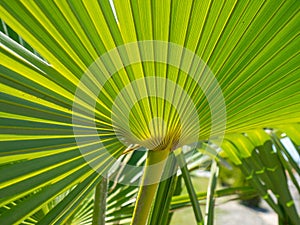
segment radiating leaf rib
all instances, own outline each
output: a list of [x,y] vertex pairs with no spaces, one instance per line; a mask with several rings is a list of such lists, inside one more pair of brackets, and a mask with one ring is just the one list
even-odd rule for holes
[[[26,7],[21,6],[21,2],[6,2],[8,3],[3,2],[1,6],[3,14],[4,19],[11,25],[14,30],[19,30],[19,31],[25,39],[29,40],[29,44],[32,46],[43,55],[47,55],[47,60],[59,70],[63,74],[67,75],[71,73],[67,68],[70,66],[74,68],[70,69],[78,76],[78,72],[76,73],[75,71],[79,71],[74,67],[74,63],[72,61],[68,61],[68,56],[59,57],[59,54],[63,55],[66,54],[57,47],[59,46],[53,39],[53,37],[49,36],[45,31],[44,27],[36,23],[36,21],[31,17],[29,12],[24,8]],[[4,8],[4,6],[9,10],[12,14],[8,13]],[[22,22],[27,21],[27,25],[24,24],[20,25]],[[24,18],[19,18],[21,14]],[[11,21],[14,23],[10,24],[10,22]],[[68,65],[66,68],[64,65]]]
[[[84,1],[83,3],[86,9],[92,24],[92,26],[84,27],[83,28],[83,29],[87,29],[89,30],[85,32],[92,36],[93,43],[94,46],[97,51],[102,51],[98,53],[104,54],[106,50],[113,49],[116,45],[116,43],[121,43],[117,41],[115,44],[116,34],[119,32],[113,32],[112,34],[110,29],[112,29],[116,30],[116,22],[112,14],[112,11],[108,0],[103,1],[99,4],[98,5],[97,1],[92,0],[94,1]],[[105,10],[101,10],[101,5],[106,6]],[[95,31],[93,31],[92,27],[95,27]],[[111,15],[110,16],[108,20],[107,15]],[[98,40],[100,39],[101,41]]]
[[37,223],[37,224],[41,225],[44,224],[46,225],[51,223],[56,224],[60,224],[64,221],[65,222],[71,216],[74,211],[83,200],[85,198],[86,198],[91,191],[94,186],[99,180],[99,176],[97,176],[93,175],[79,184],[57,205],[51,210],[49,214]]
[[[160,49],[138,47],[134,52],[120,52],[105,62],[106,73],[101,77],[96,73],[87,73],[89,78],[82,88],[77,111],[71,110],[77,85],[89,66],[101,55],[117,46],[134,41],[157,40],[174,42],[195,52],[210,68],[219,83],[226,103],[227,123],[226,133],[242,132],[259,127],[268,127],[299,122],[300,109],[299,92],[300,88],[299,67],[299,1],[238,1],[232,0],[220,3],[215,1],[163,1],[159,0],[149,1],[114,1],[115,8],[113,10],[109,0],[73,1],[15,1],[3,0],[1,4],[1,18],[19,34],[35,49],[44,57],[47,63],[40,60],[1,33],[1,57],[3,66],[0,70],[1,93],[0,98],[1,111],[0,116],[0,160],[4,175],[1,184],[8,193],[2,204],[14,201],[53,182],[60,184],[55,191],[38,192],[34,198],[36,209],[30,208],[23,212],[21,207],[27,207],[29,201],[13,207],[11,212],[17,212],[19,222],[33,213],[61,192],[81,182],[89,183],[96,176],[87,165],[93,158],[81,158],[88,155],[95,156],[93,163],[102,171],[126,148],[115,136],[115,128],[112,124],[111,115],[119,116],[121,123],[126,124],[124,109],[128,109],[127,100],[136,101],[145,89],[148,93],[162,89],[166,95],[180,96],[178,106],[183,108],[187,107],[187,98],[191,97],[198,111],[201,128],[201,138],[208,139],[212,124],[209,97],[217,93],[216,88],[210,89],[210,93],[205,92],[211,83],[200,68],[197,72],[197,79],[204,80],[203,90],[184,72],[167,64],[167,58],[175,54],[179,62],[185,58],[183,52],[176,52],[167,47]],[[169,104],[156,97],[139,101],[132,111],[134,115],[131,120],[134,132],[140,137],[147,138],[151,132],[148,122],[155,116],[162,116],[168,125],[176,127],[180,124],[176,113]],[[239,158],[248,157],[253,153],[249,143],[238,135],[233,135],[237,143],[233,143],[227,138],[223,144],[229,156],[238,164],[245,163],[245,169],[253,178],[261,193],[265,194],[268,187],[264,186],[256,176],[264,177],[272,172],[267,172],[263,162],[256,154],[253,161]],[[94,183],[84,189],[79,188],[66,198],[50,215],[60,209],[64,208],[65,215],[49,216],[50,220],[60,223],[65,222],[87,194]],[[166,59],[166,63],[148,62],[135,63],[115,72],[100,94],[95,92],[110,75],[108,71],[127,61],[134,55],[141,57],[151,53]],[[137,87],[132,84],[133,80],[151,76],[169,78],[189,94],[186,98],[180,88],[171,88],[163,82],[152,88],[146,81]],[[119,113],[112,112],[114,101],[120,91],[129,84],[131,90],[123,96],[123,106],[116,106]],[[73,133],[72,126],[80,129],[85,140],[77,143]],[[79,147],[90,146],[94,147],[89,153],[81,154]],[[155,124],[155,135],[159,136],[164,133],[160,124]],[[195,118],[191,120],[192,127],[186,132],[188,136],[192,135],[194,127],[197,122]],[[100,143],[107,147],[109,155],[101,148],[96,147]],[[191,59],[190,72],[198,68]],[[84,124],[73,124],[72,115]],[[268,185],[273,188],[277,187],[272,180],[267,180]],[[280,212],[271,198],[269,202],[276,211]],[[95,108],[90,102],[97,97]],[[70,200],[74,194],[76,201],[73,205]],[[185,117],[192,117],[191,112],[186,112]],[[236,145],[246,147],[241,151]],[[7,218],[15,220],[4,214],[2,219]],[[36,218],[32,218],[27,221],[36,222]],[[94,135],[89,133],[95,129]],[[31,162],[39,163],[31,166]],[[101,139],[96,141],[98,134]],[[41,200],[36,197],[41,194]],[[131,174],[125,178],[132,178]],[[25,167],[22,171],[19,166]]]
[[0,220],[2,224],[13,224],[13,223],[22,221],[25,217],[32,214],[38,210],[44,204],[50,201],[54,198],[53,197],[59,193],[61,193],[71,187],[71,185],[74,185],[74,181],[76,181],[76,177],[78,177],[78,175],[83,175],[84,173],[82,172],[88,172],[85,170],[80,170],[75,173],[74,173],[65,179],[58,182],[53,186],[47,186],[46,188],[29,198],[25,201],[11,209],[14,213],[14,217],[11,217],[9,212],[0,216]]
[[[65,177],[68,177],[76,175],[77,179],[71,179],[73,180],[70,184],[69,180],[65,185],[64,183],[64,189],[61,191],[66,190],[76,183],[77,182],[81,180],[83,180],[89,176],[93,173],[94,173],[88,166],[84,166],[85,163],[81,163],[79,167],[70,170],[70,168],[75,167],[71,165],[68,165],[69,168],[66,168],[65,173],[64,175],[61,175],[53,180],[52,184],[54,183],[53,182],[58,184],[68,178]],[[96,166],[98,167],[102,167],[103,169],[108,166],[110,162],[105,162],[101,160],[95,163],[100,164]],[[8,218],[10,213],[14,213],[18,214],[16,210],[20,209],[17,206],[15,211],[15,209],[10,210],[8,213]],[[0,216],[0,220],[2,219],[5,221],[6,216],[3,214],[4,215]],[[33,182],[35,183],[40,181],[36,177]],[[43,204],[45,204],[53,198],[47,198],[47,202],[43,202]],[[45,179],[42,177],[44,176],[48,173],[41,174],[41,179]],[[60,169],[59,172],[65,172]],[[21,186],[18,188],[23,188],[25,187]],[[44,186],[48,183],[43,183]],[[17,217],[13,219],[17,219],[20,217]],[[43,193],[47,195],[47,192]],[[17,188],[17,187],[13,187],[13,188]],[[48,190],[48,194],[50,194],[49,192]],[[23,212],[21,213],[25,213],[27,212]],[[26,194],[25,192],[22,193]],[[33,212],[30,213],[34,213],[34,210]],[[101,162],[101,164],[98,163]],[[3,191],[3,190],[4,189],[0,190]],[[58,172],[57,170],[56,173]]]

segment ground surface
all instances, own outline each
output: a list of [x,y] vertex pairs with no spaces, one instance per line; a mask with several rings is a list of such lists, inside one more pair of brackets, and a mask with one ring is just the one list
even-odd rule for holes
[[251,208],[244,206],[240,204],[236,201],[231,201],[233,202],[228,202],[219,206],[218,205],[216,209],[215,224],[218,225],[220,224],[225,225],[276,225],[278,224],[277,220],[277,216],[269,207],[265,202],[262,203],[260,208]]
[[[217,225],[260,225],[277,225],[277,215],[271,210],[267,204],[263,202],[260,209],[253,209],[242,205],[235,201],[231,201],[229,202],[218,205],[215,209],[215,220],[214,224]],[[196,224],[193,212],[191,208],[185,208],[175,213],[172,219],[171,225],[181,225],[185,224],[188,225],[192,225]]]
[[[278,223],[277,216],[268,205],[267,203],[263,201],[260,206],[260,208],[255,209],[247,207],[241,204],[237,201],[230,201],[225,203],[224,199],[218,199],[216,203],[214,224],[217,225],[277,225]],[[170,225],[196,225],[192,208],[188,207],[175,212]],[[291,192],[294,197],[299,214],[300,212],[300,197],[298,193],[294,186],[290,184]],[[202,207],[202,212],[206,211]],[[196,185],[199,185],[198,182],[195,182]],[[200,181],[205,183],[205,180]]]

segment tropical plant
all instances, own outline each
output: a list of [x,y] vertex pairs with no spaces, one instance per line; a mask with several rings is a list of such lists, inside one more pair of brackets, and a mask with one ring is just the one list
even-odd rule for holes
[[[143,0],[107,0],[33,1],[1,0],[1,26],[0,113],[0,224],[114,224],[168,224],[175,209],[192,206],[198,224],[213,224],[213,213],[215,198],[240,192],[251,194],[258,192],[269,204],[278,215],[279,223],[296,225],[300,220],[288,184],[286,171],[300,194],[296,173],[300,174],[299,167],[280,140],[285,134],[292,140],[299,154],[300,138],[300,58],[299,54],[300,0],[277,1]],[[224,162],[222,154],[238,166],[256,190],[250,187],[239,187],[217,190],[218,165]],[[207,192],[200,194],[192,184],[191,171],[208,161],[211,175]],[[206,200],[206,212],[204,217],[199,204],[201,200]],[[184,181],[188,195],[180,194]]]

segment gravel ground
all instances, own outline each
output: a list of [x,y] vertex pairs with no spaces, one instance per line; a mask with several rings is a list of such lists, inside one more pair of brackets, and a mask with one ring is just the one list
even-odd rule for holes
[[[255,209],[242,205],[237,201],[230,201],[225,203],[220,204],[215,207],[215,215],[214,224],[217,225],[278,225],[277,215],[270,208],[265,202],[261,202],[261,208]],[[194,217],[193,210],[190,208],[186,208],[181,210],[180,210],[175,213],[172,219],[171,225],[181,225],[185,224],[188,225],[192,225],[196,224]]]
[[[244,206],[240,204],[236,201],[231,201],[226,203],[218,205],[215,209],[215,225],[254,225],[277,225],[278,221],[277,216],[266,202],[262,201],[260,205],[260,208],[256,209],[251,208]],[[294,185],[289,180],[289,184],[292,196],[294,196],[295,204],[298,211],[300,214],[300,197]],[[300,184],[300,180],[298,176],[298,180]]]
[[[260,208],[255,209],[242,205],[237,201],[231,201],[224,203],[225,199],[217,199],[215,211],[215,215],[214,224],[217,225],[278,225],[278,221],[277,216],[265,201],[261,201]],[[171,221],[171,225],[192,225],[196,224],[194,217],[193,211],[191,207],[176,211]],[[300,197],[295,187],[289,182],[291,192],[294,197],[298,211],[300,214]],[[203,213],[205,209],[203,207],[202,211]]]
[[222,204],[216,207],[215,225],[255,225],[276,225],[278,224],[277,220],[277,216],[264,201],[261,203],[261,207],[257,209],[250,208],[240,204],[236,201],[231,201],[224,204]]

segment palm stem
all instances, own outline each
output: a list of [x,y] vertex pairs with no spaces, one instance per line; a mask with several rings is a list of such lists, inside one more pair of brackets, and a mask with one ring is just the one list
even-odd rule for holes
[[177,161],[181,170],[183,179],[184,179],[186,186],[191,202],[195,217],[196,221],[198,225],[203,225],[204,223],[204,219],[202,214],[201,211],[196,193],[191,179],[190,174],[187,167],[183,153],[182,154],[181,149],[178,149],[176,153]]
[[[161,151],[148,151],[148,155],[147,157],[145,169],[142,179],[142,181],[137,198],[137,200],[134,211],[132,220],[131,225],[145,225],[149,216],[151,210],[151,206],[154,199],[161,176],[165,165],[165,160],[169,153],[169,148]],[[156,164],[155,167],[150,165],[153,165]]]
[[95,193],[94,208],[92,225],[105,225],[105,218],[106,206],[107,188],[108,182],[106,178],[104,176],[102,179],[97,185],[95,189]]
[[214,210],[215,200],[214,195],[217,183],[217,181],[219,170],[218,166],[215,160],[212,162],[211,169],[211,177],[210,177],[208,189],[207,194],[207,201],[205,215],[205,219],[204,224],[207,225],[213,225],[214,221]]
[[[167,162],[164,169],[163,176],[168,177],[168,179],[161,181],[161,182],[158,187],[155,200],[152,204],[154,204],[152,206],[151,217],[148,218],[148,225],[155,225],[159,224],[161,225],[168,224],[169,210],[171,201],[175,187],[177,179],[176,173],[177,169],[177,162],[174,154],[173,153],[169,155]],[[164,201],[161,200],[164,199]]]

